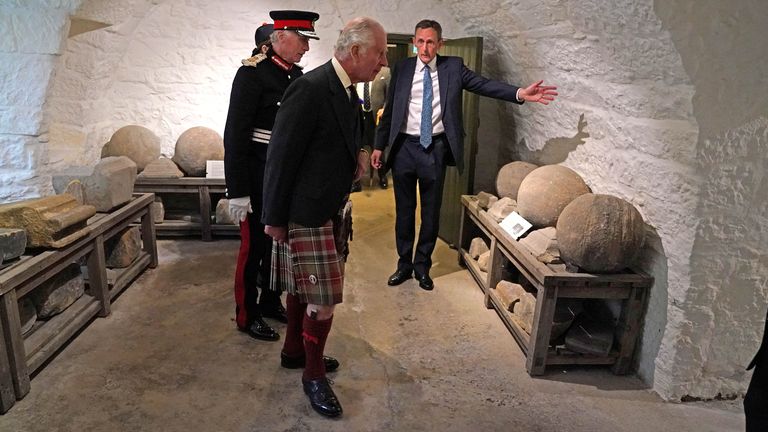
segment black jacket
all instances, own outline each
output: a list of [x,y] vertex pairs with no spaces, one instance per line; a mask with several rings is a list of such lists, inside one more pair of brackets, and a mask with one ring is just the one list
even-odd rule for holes
[[[440,105],[446,137],[450,147],[452,159],[448,161],[449,165],[455,165],[461,173],[464,165],[463,145],[464,133],[462,112],[463,108],[462,98],[463,89],[481,95],[517,103],[516,95],[518,87],[485,78],[475,73],[464,65],[461,57],[437,56],[437,70],[439,86]],[[410,57],[397,63],[392,70],[386,106],[377,130],[375,148],[381,150],[395,143],[396,138],[407,118],[411,88],[416,66],[417,57]],[[391,167],[391,162],[399,149],[394,145],[386,163]]]
[[302,75],[301,69],[295,65],[287,71],[271,58],[277,54],[270,50],[262,60],[258,55],[245,61],[249,65],[244,65],[239,68],[233,81],[228,114],[223,138],[225,150],[224,162],[227,191],[230,198],[249,196],[254,200],[261,196],[263,185],[262,170],[256,168],[257,164],[263,167],[267,152],[267,143],[254,140],[254,129],[271,131],[284,93],[290,83]]
[[267,225],[286,226],[289,221],[308,227],[322,226],[338,212],[345,198],[349,193],[357,165],[357,156],[361,147],[359,103],[351,103],[330,61],[297,79],[286,91],[275,123],[267,155],[262,222]]

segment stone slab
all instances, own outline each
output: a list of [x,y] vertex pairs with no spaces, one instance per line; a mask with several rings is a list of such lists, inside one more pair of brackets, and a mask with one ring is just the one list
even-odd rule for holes
[[88,219],[95,214],[96,210],[92,205],[80,205],[71,195],[63,194],[0,205],[0,228],[11,228],[24,227],[27,237],[27,247],[49,247],[58,248],[63,247],[86,235],[88,231],[86,224]]
[[184,173],[179,168],[173,160],[162,157],[149,163],[145,168],[138,176],[142,178],[179,178],[184,177]]
[[124,268],[129,266],[139,255],[141,251],[141,235],[138,227],[130,227],[122,232],[122,233],[111,238],[105,244],[106,266],[112,268]]
[[53,185],[57,193],[62,193],[73,180],[78,180],[82,183],[84,190],[84,198],[85,204],[92,205],[100,212],[106,212],[129,201],[132,196],[134,184],[137,176],[137,168],[135,163],[130,159],[124,156],[102,158],[94,167],[74,167],[53,175]]
[[0,228],[0,262],[7,261],[18,257],[22,255],[26,247],[27,240],[26,231],[20,228]]
[[38,319],[47,319],[57,314],[62,312],[84,294],[84,279],[78,264],[74,263],[69,266],[43,283],[32,292],[31,296],[37,310]]

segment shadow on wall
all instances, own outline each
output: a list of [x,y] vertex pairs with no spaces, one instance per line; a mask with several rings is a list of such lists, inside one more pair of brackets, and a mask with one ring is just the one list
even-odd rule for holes
[[587,138],[591,135],[585,130],[588,124],[583,113],[579,117],[576,127],[576,133],[571,137],[557,137],[549,139],[541,150],[531,151],[528,148],[523,138],[518,145],[519,152],[517,160],[527,161],[541,166],[561,163],[565,161],[570,153],[576,150],[577,147],[585,143]]

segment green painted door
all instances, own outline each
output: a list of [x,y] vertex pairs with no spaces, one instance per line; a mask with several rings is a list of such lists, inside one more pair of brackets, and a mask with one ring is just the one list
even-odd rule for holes
[[[472,193],[475,168],[475,158],[477,151],[477,131],[479,124],[479,96],[469,92],[465,91],[463,97],[463,120],[465,133],[464,142],[464,171],[460,176],[456,167],[447,167],[441,208],[439,236],[452,247],[457,247],[459,240],[459,234],[461,215],[461,195]],[[462,57],[466,66],[475,72],[481,74],[482,63],[483,41],[481,37],[469,37],[458,39],[448,40],[440,51],[441,55]]]

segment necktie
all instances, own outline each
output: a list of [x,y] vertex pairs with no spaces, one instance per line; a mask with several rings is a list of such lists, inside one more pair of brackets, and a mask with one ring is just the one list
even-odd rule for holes
[[365,82],[363,88],[364,95],[363,96],[363,110],[367,112],[371,111],[370,85],[370,82]]
[[356,91],[354,83],[347,88],[350,90],[350,104],[354,107],[359,104],[359,98]]
[[427,148],[432,144],[432,111],[433,91],[429,65],[424,67],[422,107],[420,130],[420,143],[422,147]]

